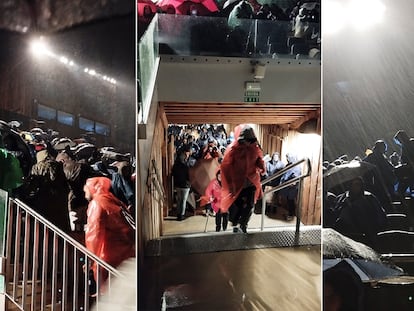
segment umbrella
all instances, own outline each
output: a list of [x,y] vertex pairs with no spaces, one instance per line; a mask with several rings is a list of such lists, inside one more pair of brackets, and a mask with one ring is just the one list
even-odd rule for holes
[[357,273],[362,281],[376,280],[390,278],[403,275],[404,273],[399,267],[386,263],[382,261],[380,255],[371,248],[363,244],[346,237],[332,229],[327,228],[323,230],[323,270],[325,271],[341,263],[346,263]]
[[86,143],[81,143],[72,149],[71,149],[77,160],[85,159],[86,160],[94,156],[97,151],[97,147],[95,145],[88,143],[84,142]]
[[360,161],[352,161],[345,164],[341,164],[336,166],[332,168],[324,174],[323,179],[324,187],[329,190],[333,188],[344,184],[360,176],[362,177],[369,173],[375,174],[376,166],[372,164],[366,162]]
[[242,0],[227,0],[223,5],[223,9],[226,9],[232,5],[233,5],[233,7]]
[[194,166],[190,168],[189,172],[190,182],[193,189],[200,195],[204,195],[205,190],[212,179],[214,179],[218,168],[219,168],[219,164],[216,158],[211,159],[204,159],[198,160]]
[[151,10],[151,11],[154,15],[157,11],[157,7],[155,3],[153,1],[149,0],[138,0],[137,3],[137,10],[138,16],[143,16],[144,10],[144,9],[147,5]]
[[171,4],[175,9],[177,14],[185,15],[189,15],[190,8],[193,8],[197,10],[197,15],[210,15],[211,13],[219,11],[218,7],[214,0],[162,0],[158,3],[158,7],[165,8]]
[[76,145],[77,144],[70,139],[66,137],[63,138],[60,138],[55,140],[52,145],[55,150],[60,151],[65,150],[66,147],[74,148]]
[[354,270],[361,280],[363,282],[375,281],[398,277],[404,275],[404,271],[397,267],[389,265],[385,263],[379,262],[375,262],[359,259],[354,259],[347,258],[343,259],[323,259],[323,270],[325,271],[332,268],[345,263]]

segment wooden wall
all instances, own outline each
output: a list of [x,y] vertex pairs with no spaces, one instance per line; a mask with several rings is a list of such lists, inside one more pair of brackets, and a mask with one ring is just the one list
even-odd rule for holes
[[[143,193],[143,203],[138,214],[140,221],[142,248],[146,241],[159,238],[163,234],[162,230],[163,220],[172,202],[171,195],[171,169],[173,162],[174,152],[173,139],[169,143],[166,134],[168,125],[163,108],[158,108],[156,117],[154,121],[154,132],[152,136],[152,143],[147,144],[144,152],[150,152],[148,169],[141,172],[145,185]],[[302,189],[302,223],[309,225],[316,225],[321,224],[321,176],[320,172],[321,154],[321,140],[320,135],[312,134],[302,134],[296,131],[274,125],[253,125],[254,129],[264,152],[270,154],[275,151],[280,152],[282,160],[286,161],[286,153],[291,152],[297,154],[299,158],[306,157],[310,159],[313,172],[309,178],[304,179]],[[228,124],[225,128],[229,133],[236,125]],[[162,197],[159,187],[161,187],[165,197]]]
[[141,228],[142,237],[143,241],[147,241],[159,238],[162,234],[162,226],[164,209],[167,205],[168,195],[165,185],[166,179],[166,175],[165,171],[168,165],[168,161],[166,129],[168,125],[166,122],[165,115],[161,109],[158,109],[156,118],[150,158],[148,171],[143,173],[147,175],[145,191],[143,194],[143,204],[141,207],[141,213],[142,217]]
[[321,225],[321,139],[320,135],[314,134],[302,134],[294,130],[290,130],[276,125],[263,125],[257,127],[256,132],[265,154],[268,153],[269,155],[274,152],[279,152],[282,160],[286,163],[286,154],[290,152],[296,154],[299,159],[305,157],[310,159],[312,170],[311,176],[303,180],[302,187],[302,223],[309,225]]

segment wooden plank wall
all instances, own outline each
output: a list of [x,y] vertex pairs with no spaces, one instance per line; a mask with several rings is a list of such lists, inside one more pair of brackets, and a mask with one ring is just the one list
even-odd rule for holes
[[142,235],[143,241],[147,241],[159,238],[162,234],[163,211],[167,203],[165,199],[161,194],[158,188],[160,186],[166,196],[167,192],[164,186],[165,184],[165,175],[164,171],[167,162],[166,153],[166,139],[165,135],[166,131],[166,126],[164,123],[163,113],[161,109],[159,109],[153,137],[154,137],[151,150],[151,158],[147,174],[146,189],[144,196],[144,202],[141,213],[142,217]]
[[[302,223],[309,225],[317,225],[321,224],[321,148],[321,142],[320,137],[315,134],[302,134],[296,131],[285,128],[275,125],[261,125],[256,130],[257,135],[262,144],[262,148],[264,153],[272,154],[274,152],[280,152],[282,160],[286,163],[286,153],[293,152],[297,154],[300,158],[305,157],[309,158],[311,162],[312,172],[310,177],[304,179],[302,187]],[[304,141],[314,141],[314,144],[308,145],[303,144]],[[311,136],[303,136],[305,135],[313,135]]]
[[[311,160],[312,172],[310,178],[306,178],[303,183],[302,192],[302,223],[309,225],[316,225],[321,223],[321,182],[320,167],[321,159],[320,136],[316,142],[320,145],[315,145],[311,148],[309,147],[301,148],[301,141],[306,138],[301,134],[296,131],[287,129],[276,125],[255,125],[254,129],[264,152],[270,154],[275,151],[280,152],[282,160],[286,162],[285,154],[289,152],[300,150],[298,157],[306,156]],[[173,186],[168,183],[171,178],[170,173],[173,162],[173,156],[174,152],[173,139],[168,144],[168,139],[166,135],[167,126],[164,112],[159,108],[157,120],[155,127],[154,139],[151,150],[151,159],[149,167],[148,176],[153,176],[152,160],[155,160],[156,166],[160,179],[160,185],[164,187],[164,192],[166,196],[164,201],[157,190],[154,182],[151,178],[147,179],[147,185],[142,208],[142,232],[144,241],[159,238],[162,234],[162,229],[163,219],[166,215],[171,199],[170,193]],[[234,128],[234,125],[227,125],[225,129],[230,130]]]

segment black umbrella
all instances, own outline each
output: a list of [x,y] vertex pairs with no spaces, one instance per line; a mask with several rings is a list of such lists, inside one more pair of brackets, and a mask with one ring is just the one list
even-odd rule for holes
[[355,160],[344,164],[337,165],[329,170],[323,175],[323,179],[324,187],[328,190],[344,184],[360,176],[363,177],[370,173],[375,174],[376,166],[370,163]]
[[332,229],[323,229],[323,271],[326,271],[340,264],[342,265],[346,264],[355,271],[363,282],[393,278],[404,275],[404,271],[398,267],[382,261],[379,254],[369,247],[346,237]]

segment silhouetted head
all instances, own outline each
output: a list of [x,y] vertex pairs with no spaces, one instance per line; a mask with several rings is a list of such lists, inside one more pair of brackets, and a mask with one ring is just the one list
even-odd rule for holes
[[253,130],[254,129],[247,125],[243,127],[238,138],[239,143],[240,142],[244,142],[253,143],[257,141],[257,139]]
[[387,144],[382,140],[377,140],[373,148],[373,152],[383,154],[387,151]]
[[351,182],[350,190],[349,191],[350,197],[359,197],[363,195],[364,191],[364,183],[362,177],[358,177],[354,179]]

